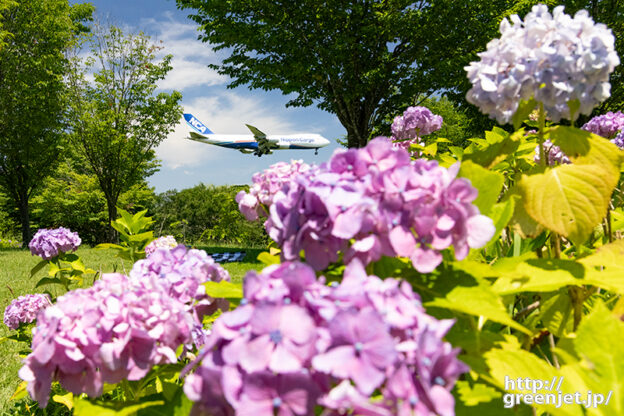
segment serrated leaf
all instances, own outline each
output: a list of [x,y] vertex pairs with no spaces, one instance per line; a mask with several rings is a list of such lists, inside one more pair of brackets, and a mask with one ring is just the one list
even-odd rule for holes
[[494,400],[501,400],[502,393],[499,391],[491,387],[481,383],[476,383],[472,386],[466,381],[461,381],[461,380],[456,383],[456,387],[460,399],[466,406],[471,407],[478,405],[480,403],[485,403]]
[[492,220],[496,229],[494,236],[490,239],[490,243],[488,245],[494,244],[498,239],[501,234],[503,229],[508,225],[511,220],[513,216],[516,203],[516,197],[510,198],[503,202],[499,203],[493,205],[488,215]]
[[478,196],[473,202],[479,209],[480,213],[485,215],[489,214],[493,206],[497,201],[503,185],[504,179],[503,175],[497,172],[491,171],[470,161],[465,161],[461,164],[458,176],[468,179],[471,183],[478,191]]
[[36,288],[45,285],[52,284],[56,284],[64,286],[64,284],[61,279],[54,278],[44,277],[37,282],[35,286]]
[[210,281],[203,284],[206,290],[206,294],[214,298],[242,298],[243,296],[242,284],[235,284],[227,281],[215,282]]
[[437,298],[432,301],[425,304],[425,306],[442,308],[475,316],[482,316],[489,320],[509,326],[526,334],[530,335],[531,333],[527,328],[516,322],[508,315],[500,297],[486,287],[482,286],[458,286],[453,289],[443,298]]
[[546,328],[555,336],[559,338],[573,331],[573,319],[571,319],[573,315],[570,297],[566,290],[562,293],[558,293],[543,302],[541,307],[540,318],[545,328]]
[[486,138],[485,142],[477,143],[472,144],[465,149],[462,159],[464,161],[470,160],[477,164],[487,168],[491,168],[505,159],[516,151],[520,143],[520,137],[517,132],[512,135],[499,128],[496,127],[491,131],[486,132]]
[[524,175],[518,185],[518,191],[522,198],[526,212],[540,225],[569,239],[577,245],[581,245],[589,236],[596,225],[600,223],[606,213],[616,179],[609,170],[597,165],[561,165],[542,173],[529,176]]
[[521,261],[510,265],[503,270],[500,268],[494,268],[502,275],[492,286],[492,290],[501,295],[513,294],[527,291],[536,292],[546,292],[555,291],[563,287],[570,285],[581,285],[589,282],[585,281],[586,273],[586,268],[581,264],[572,260],[550,259],[530,259],[525,261]]

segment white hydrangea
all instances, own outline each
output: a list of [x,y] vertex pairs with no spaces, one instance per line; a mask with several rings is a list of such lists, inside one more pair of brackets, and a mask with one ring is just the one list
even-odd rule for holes
[[516,15],[511,16],[511,22],[504,18],[500,25],[501,37],[488,43],[486,51],[478,54],[481,60],[464,67],[473,86],[467,94],[467,100],[502,124],[509,123],[521,100],[534,99],[543,104],[548,115],[555,123],[564,118],[570,119],[568,102],[577,98],[580,102],[580,113],[588,114],[610,95],[609,75],[620,62],[614,47],[615,40],[611,31],[603,24],[596,24],[585,9],[577,12],[573,18],[563,12],[564,6],[556,6],[551,16],[547,6],[540,4],[533,7],[523,21]]

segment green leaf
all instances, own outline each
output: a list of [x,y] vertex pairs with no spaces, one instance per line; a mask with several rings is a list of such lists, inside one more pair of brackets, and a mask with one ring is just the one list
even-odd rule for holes
[[262,252],[257,256],[257,260],[266,265],[279,264],[280,264],[280,257],[277,255],[270,254],[267,252]]
[[478,191],[478,195],[473,204],[477,206],[481,214],[488,215],[494,205],[497,201],[503,186],[504,178],[502,174],[486,169],[481,166],[476,164],[471,161],[464,161],[461,165],[458,176],[468,179],[471,183]]
[[157,400],[138,403],[132,403],[92,402],[86,399],[79,398],[74,401],[74,416],[132,416],[142,409],[154,406],[159,406],[164,404],[164,400]]
[[520,139],[524,133],[522,129],[512,135],[496,126],[492,131],[487,131],[485,141],[478,143],[473,143],[465,149],[462,159],[464,161],[470,160],[477,164],[487,168],[491,168],[504,160],[511,155],[517,150],[520,143]]
[[569,100],[567,104],[570,111],[570,120],[576,120],[578,116],[581,105],[580,101],[579,99],[575,99],[573,100]]
[[35,286],[36,288],[42,286],[52,284],[56,284],[60,285],[65,286],[65,283],[63,283],[63,280],[56,278],[44,277],[37,282]]
[[481,383],[476,383],[472,386],[466,381],[459,381],[456,383],[456,387],[459,397],[464,404],[469,407],[475,406],[481,403],[489,402],[495,399],[499,401],[501,400],[502,393],[499,391],[491,387]]
[[452,290],[443,298],[437,298],[432,301],[425,304],[425,306],[442,308],[475,316],[482,316],[489,320],[509,326],[522,332],[530,335],[531,333],[527,328],[516,322],[508,315],[500,297],[493,292],[489,288],[482,286],[473,286],[469,287],[459,286]]
[[26,389],[27,387],[27,383],[26,381],[22,381],[18,386],[15,391],[11,396],[9,400],[13,401],[15,400],[19,400],[27,396],[28,393]]
[[506,201],[499,203],[493,205],[488,215],[492,219],[496,229],[496,231],[494,235],[491,239],[489,244],[492,244],[496,242],[501,234],[503,229],[508,225],[512,218],[514,213],[514,209],[516,204],[516,198],[514,197],[506,200]]
[[30,276],[31,278],[41,270],[49,263],[48,260],[42,260],[34,266],[31,270]]
[[[620,167],[624,159],[624,153],[614,144],[602,137],[581,129],[567,126],[556,126],[548,130],[547,135],[555,145],[559,146],[564,153],[571,159],[574,164],[591,165],[598,165],[609,172],[613,176],[619,177]],[[616,186],[617,178],[613,182],[613,186]]]
[[518,185],[518,190],[522,198],[527,213],[538,223],[550,230],[556,232],[569,239],[577,245],[582,244],[589,236],[594,228],[606,214],[611,195],[617,179],[609,170],[597,165],[561,165],[544,173],[527,176],[523,176]]
[[73,397],[73,393],[69,392],[67,394],[63,395],[61,395],[57,394],[51,397],[53,401],[64,405],[71,411],[74,405]]
[[540,318],[544,326],[554,335],[559,338],[573,331],[572,307],[569,294],[565,291],[560,291],[560,292],[549,298],[544,301],[541,307]]
[[501,295],[513,294],[527,291],[536,292],[546,292],[555,291],[563,287],[570,285],[581,285],[589,282],[585,280],[586,272],[586,268],[580,263],[571,260],[551,259],[531,259],[524,261],[520,261],[514,264],[507,262],[511,265],[503,269],[494,267],[502,275],[492,286],[492,290]]
[[216,282],[209,281],[203,284],[206,289],[206,294],[214,298],[231,298],[238,299],[243,298],[242,284],[237,284],[226,281]]
[[514,126],[514,130],[518,130],[524,121],[528,119],[529,114],[537,108],[537,102],[533,99],[528,100],[522,100],[512,118],[513,126]]

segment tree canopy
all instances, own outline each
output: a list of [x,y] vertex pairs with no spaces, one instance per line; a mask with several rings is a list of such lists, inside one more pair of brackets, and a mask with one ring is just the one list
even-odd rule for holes
[[60,155],[59,149],[64,135],[65,87],[63,79],[69,65],[64,53],[73,41],[75,33],[83,29],[79,22],[90,17],[93,10],[92,6],[78,5],[75,11],[66,0],[21,0],[13,2],[2,2],[0,9],[0,28],[6,33],[0,52],[0,184],[19,209],[22,229],[22,238],[25,245],[30,239],[29,200],[33,192],[54,169]]
[[304,0],[286,3],[273,0],[177,0],[178,8],[194,10],[190,17],[201,26],[200,39],[213,45],[216,50],[226,49],[232,54],[220,64],[211,65],[221,73],[233,78],[230,88],[242,85],[268,90],[279,89],[285,94],[296,94],[287,105],[306,106],[316,103],[320,108],[336,114],[346,130],[348,147],[362,147],[368,140],[373,126],[398,104],[410,101],[416,96],[455,87],[465,75],[463,68],[471,55],[484,46],[497,26],[496,17],[506,10],[509,2],[498,0],[488,2],[472,0],[458,2],[453,0],[413,1],[404,0],[382,1],[377,0],[335,1]]
[[[95,26],[91,44],[91,56],[83,61],[76,58],[76,65],[70,77],[72,95],[71,100],[72,140],[86,160],[91,172],[96,175],[98,182],[107,202],[109,223],[117,218],[117,204],[120,194],[156,171],[157,165],[154,152],[155,147],[166,138],[180,118],[182,112],[179,102],[182,96],[179,92],[165,93],[156,93],[157,82],[163,79],[171,68],[169,55],[160,60],[156,58],[157,47],[143,34],[125,34],[120,28]],[[94,70],[94,78],[91,82],[86,76],[86,71]],[[114,230],[110,228],[109,240],[114,239]]]

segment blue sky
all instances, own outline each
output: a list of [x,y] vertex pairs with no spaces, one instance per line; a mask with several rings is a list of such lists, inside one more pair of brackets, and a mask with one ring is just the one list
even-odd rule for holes
[[182,118],[176,129],[157,149],[157,156],[162,162],[161,170],[147,180],[157,193],[172,189],[185,189],[201,183],[217,185],[250,183],[252,174],[282,160],[301,159],[309,163],[320,163],[328,159],[339,146],[334,139],[344,136],[346,132],[335,115],[322,111],[315,107],[297,108],[286,108],[287,96],[283,96],[280,91],[249,90],[245,87],[226,89],[229,79],[208,68],[206,64],[219,62],[227,56],[223,50],[215,54],[210,45],[197,40],[197,25],[186,17],[189,11],[179,11],[174,0],[96,0],[91,2],[96,8],[96,14],[101,21],[110,21],[128,31],[136,32],[141,31],[151,36],[153,41],[163,41],[163,54],[173,54],[172,70],[160,85],[163,91],[179,90],[183,95],[182,103],[185,112],[191,112],[215,133],[249,133],[244,123],[253,125],[268,134],[281,133],[286,134],[300,132],[318,133],[332,141],[329,146],[320,150],[317,157],[313,151],[299,150],[281,150],[260,158],[231,150],[183,139],[186,134],[186,127]]

